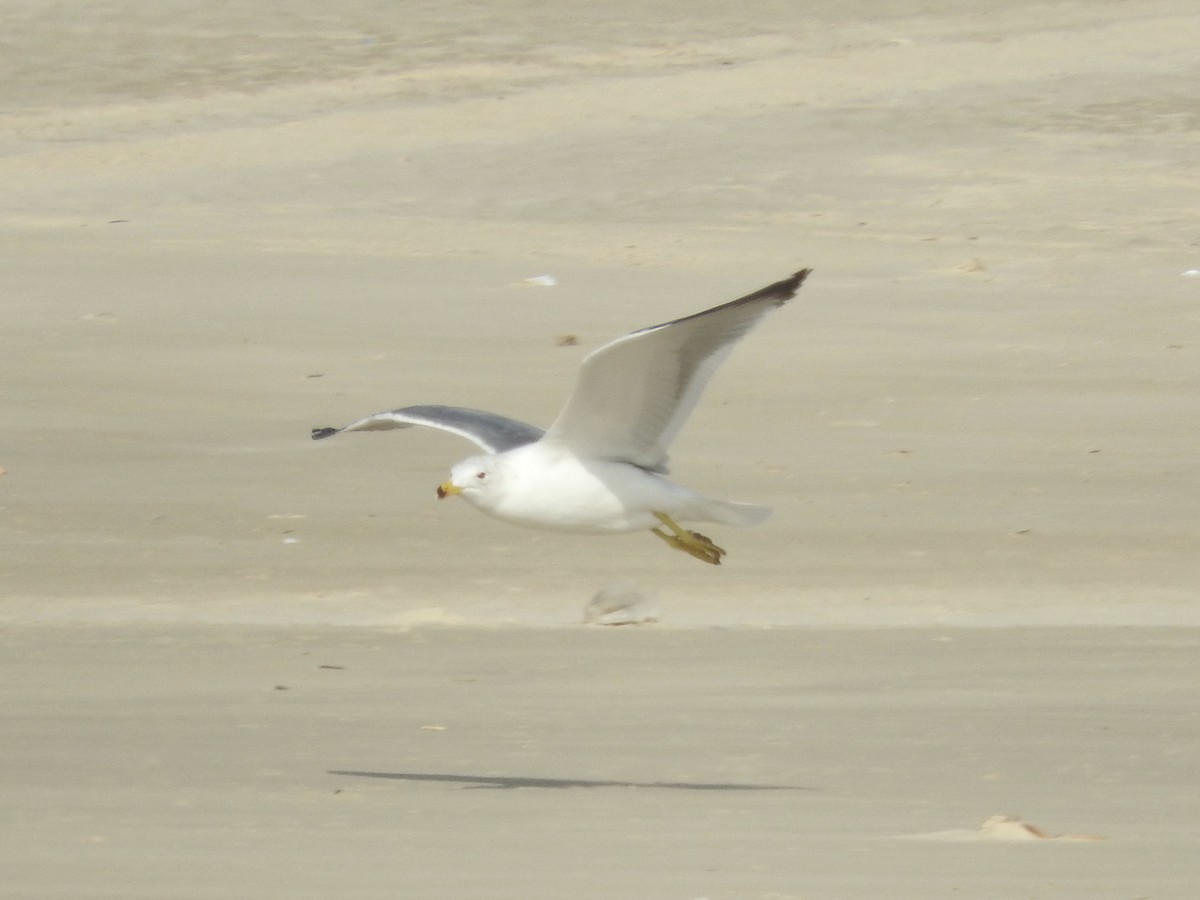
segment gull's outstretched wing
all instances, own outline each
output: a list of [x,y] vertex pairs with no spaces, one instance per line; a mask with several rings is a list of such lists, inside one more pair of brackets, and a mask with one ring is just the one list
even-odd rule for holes
[[694,408],[708,380],[733,347],[767,313],[791,299],[812,270],[806,269],[739,299],[690,316],[628,334],[594,351],[583,361],[574,390],[560,414],[546,434],[546,439],[561,443],[580,456],[627,461],[649,470],[666,472],[667,448]]
[[471,409],[436,405],[421,405],[377,413],[340,428],[314,428],[311,435],[314,440],[328,437],[343,432],[385,430],[411,427],[415,425],[435,428],[456,434],[473,442],[489,453],[498,453],[538,441],[543,435],[543,431],[533,426],[495,414]]

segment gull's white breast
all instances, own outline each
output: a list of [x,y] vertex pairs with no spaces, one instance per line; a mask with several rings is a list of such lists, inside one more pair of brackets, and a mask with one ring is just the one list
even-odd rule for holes
[[665,478],[627,463],[604,460],[582,459],[555,444],[538,442],[496,456],[496,483],[476,497],[469,497],[482,511],[502,520],[534,527],[590,533],[622,532],[646,529],[659,524],[653,515],[654,510],[670,513],[694,495]]

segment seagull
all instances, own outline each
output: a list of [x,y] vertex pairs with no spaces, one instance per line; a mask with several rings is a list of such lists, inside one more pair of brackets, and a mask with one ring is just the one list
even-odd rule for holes
[[792,299],[812,270],[804,268],[788,278],[711,309],[624,335],[595,350],[583,360],[572,394],[548,430],[488,412],[452,406],[420,405],[376,413],[339,428],[312,428],[313,440],[341,433],[426,426],[456,434],[476,444],[484,452],[457,463],[436,491],[438,499],[459,495],[482,512],[503,521],[542,529],[595,534],[625,533],[647,529],[671,547],[716,566],[727,553],[703,535],[680,526],[679,521],[708,522],[744,526],[758,524],[771,513],[765,506],[707,498],[668,479],[668,447],[692,412],[712,374],[739,341],[770,312]]

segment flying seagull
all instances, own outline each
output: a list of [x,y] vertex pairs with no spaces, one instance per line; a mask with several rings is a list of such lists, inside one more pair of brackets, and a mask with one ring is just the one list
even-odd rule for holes
[[768,507],[707,498],[667,479],[668,447],[690,415],[710,377],[736,344],[768,313],[792,299],[811,271],[805,268],[790,277],[706,311],[627,334],[594,351],[584,359],[572,394],[548,431],[492,413],[457,407],[421,405],[373,414],[341,428],[314,428],[313,440],[344,432],[386,430],[420,425],[448,431],[472,441],[485,452],[453,465],[450,478],[437,488],[438,499],[458,494],[484,513],[507,522],[547,529],[586,533],[621,533],[647,529],[671,546],[717,566],[726,552],[705,536],[681,527],[679,520],[737,525],[756,525],[771,513]]

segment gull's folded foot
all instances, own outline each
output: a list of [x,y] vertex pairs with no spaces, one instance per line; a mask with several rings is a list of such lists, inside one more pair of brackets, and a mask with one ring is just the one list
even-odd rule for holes
[[684,529],[669,516],[659,511],[653,514],[669,529],[671,533],[655,528],[651,529],[652,533],[659,537],[672,547],[712,565],[719,565],[726,551],[716,545],[704,535]]

